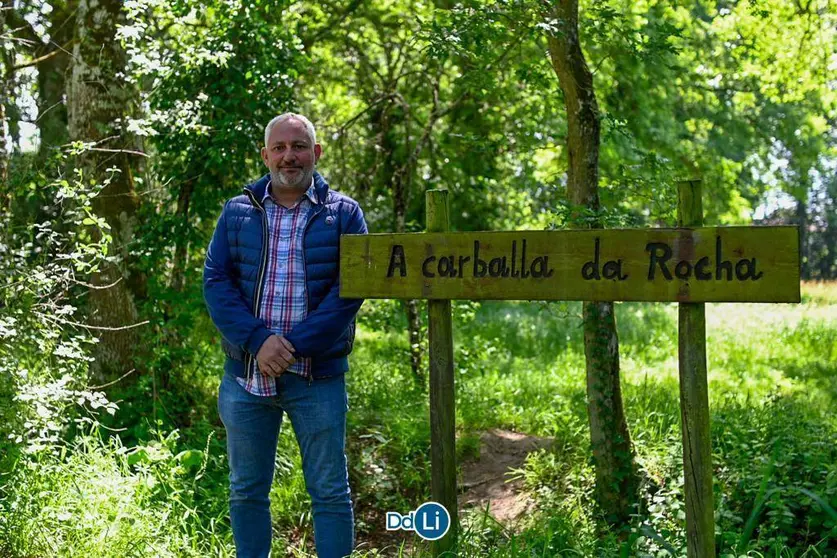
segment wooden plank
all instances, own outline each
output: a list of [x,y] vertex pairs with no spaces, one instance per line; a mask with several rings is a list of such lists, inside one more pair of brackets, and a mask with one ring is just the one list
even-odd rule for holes
[[[434,555],[439,555],[454,547],[458,531],[458,513],[456,485],[455,430],[455,396],[453,350],[451,304],[449,300],[430,300],[428,304],[429,360],[431,447],[431,493],[434,501],[444,506],[450,514],[451,526],[446,535],[433,543]],[[426,194],[426,229],[434,232],[447,231],[449,226],[448,192],[444,190],[428,190]]]
[[[679,304],[679,359],[681,430],[683,445],[686,515],[687,553],[689,558],[715,556],[713,487],[706,351],[705,304],[692,302]],[[678,224],[682,227],[701,227],[703,220],[700,181],[689,181],[678,184]]]
[[792,227],[731,227],[491,232],[344,235],[341,239],[341,296],[371,298],[676,301],[683,302],[796,302],[800,301],[798,228]]

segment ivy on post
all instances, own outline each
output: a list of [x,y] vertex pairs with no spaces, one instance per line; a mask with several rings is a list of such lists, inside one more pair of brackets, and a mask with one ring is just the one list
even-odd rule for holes
[[[431,465],[431,492],[433,500],[446,508],[450,515],[450,528],[446,535],[433,543],[435,555],[451,550],[455,544],[458,526],[455,449],[455,403],[451,304],[450,300],[428,300],[428,311],[430,383]],[[426,194],[426,231],[433,233],[449,232],[448,190],[428,190]]]
[[[681,419],[685,489],[687,544],[687,556],[691,558],[715,556],[713,488],[706,354],[705,303],[680,302],[679,307],[679,368]],[[691,180],[678,183],[678,228],[696,228],[703,226],[703,216],[700,180]]]

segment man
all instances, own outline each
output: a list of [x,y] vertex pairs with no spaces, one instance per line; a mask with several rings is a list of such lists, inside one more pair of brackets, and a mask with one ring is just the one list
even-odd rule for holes
[[350,554],[354,545],[354,524],[345,453],[345,421],[348,405],[344,378],[354,338],[354,319],[362,300],[340,299],[338,274],[340,234],[368,232],[361,209],[353,199],[333,191],[314,168],[322,151],[311,122],[302,115],[287,113],[274,118],[265,128],[265,145],[260,154],[270,172],[225,204],[207,253],[204,274],[204,294],[211,318],[222,335],[222,346],[227,357],[218,400],[219,413],[226,429],[230,474],[230,514],[238,558],[270,556],[271,522],[268,497],[274,472],[274,460],[283,411],[288,414],[301,451],[303,475],[312,500],[315,541],[319,558],[338,558]]

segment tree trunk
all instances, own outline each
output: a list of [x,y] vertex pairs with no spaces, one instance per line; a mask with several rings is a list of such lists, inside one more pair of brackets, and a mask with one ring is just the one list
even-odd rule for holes
[[[0,211],[8,210],[11,194],[8,184],[9,151],[6,138],[8,133],[7,126],[5,104],[5,100],[9,98],[9,88],[7,84],[7,77],[8,71],[5,58],[2,61],[2,73],[0,73],[0,96],[4,101],[0,103],[0,185],[3,189],[0,192]],[[0,5],[0,35],[5,35],[7,30],[5,14],[6,12],[6,1],[4,0]]]
[[[390,102],[382,105],[372,113],[371,121],[378,131],[379,143],[384,158],[380,173],[381,184],[391,190],[393,201],[393,213],[395,221],[395,231],[399,233],[406,232],[407,196],[404,173],[399,172],[404,164],[396,152],[399,148],[394,131],[393,112],[400,109],[392,106]],[[417,300],[408,300],[403,303],[408,325],[408,335],[410,362],[414,378],[419,385],[424,385],[424,378],[421,366],[422,359],[420,327],[420,319]]]
[[[110,181],[93,201],[93,210],[110,224],[112,240],[108,253],[115,260],[106,264],[93,279],[95,285],[114,285],[108,288],[92,289],[89,294],[90,314],[92,324],[109,328],[125,328],[136,323],[138,315],[133,294],[128,284],[136,283],[129,270],[129,249],[140,201],[135,193],[128,154],[121,150],[132,148],[127,135],[117,125],[128,114],[135,102],[134,90],[120,75],[125,69],[125,55],[115,34],[122,4],[120,0],[80,0],[76,14],[76,32],[72,63],[72,73],[68,96],[69,135],[71,139],[96,143],[96,149],[107,149],[111,151],[87,151],[78,163],[84,174],[84,180]],[[97,376],[108,378],[121,374],[133,367],[133,355],[139,345],[139,330],[134,327],[117,331],[101,330],[93,371]],[[117,171],[111,175],[108,170],[113,168]]]
[[[0,100],[2,116],[2,137],[0,141],[3,160],[0,164],[0,169],[5,175],[4,185],[8,184],[8,169],[11,156],[19,142],[19,112],[16,104],[14,92],[15,64],[15,49],[7,50],[0,45],[0,62],[2,66],[2,76],[0,76]],[[15,3],[11,0],[1,0],[0,6],[0,34],[5,35],[15,28],[12,11]]]
[[[631,505],[635,500],[637,481],[630,438],[624,413],[621,395],[618,340],[613,302],[584,302],[583,307],[584,337],[587,378],[588,409],[593,457],[595,466],[597,501],[609,523],[625,525],[630,521]],[[598,159],[600,139],[599,113],[592,76],[583,55],[578,30],[578,0],[563,0],[554,4],[553,11],[547,16],[555,27],[548,37],[549,53],[564,96],[568,121],[568,194],[572,203],[596,212],[600,209],[598,190]]]
[[823,241],[826,251],[821,261],[821,266],[820,279],[825,280],[830,280],[837,279],[837,182],[833,178],[826,190],[827,198],[824,211],[824,216],[826,223],[826,227],[823,233]]
[[8,158],[15,152],[19,152],[20,144],[20,121],[21,115],[16,102],[14,59],[13,51],[6,51],[3,55],[5,69],[4,74],[3,98],[0,104],[3,104],[4,120],[8,137],[5,141],[5,147]]
[[173,269],[170,284],[170,288],[176,292],[182,292],[185,281],[185,269],[188,259],[188,240],[189,236],[186,230],[189,225],[189,211],[192,194],[194,190],[194,185],[197,178],[189,178],[181,184],[177,203],[176,214],[178,221],[176,226],[180,229],[175,231],[175,248],[173,260]]
[[[414,378],[422,385],[424,385],[424,378],[421,367],[422,359],[420,321],[418,301],[413,298],[405,302],[408,325],[408,334],[411,366]],[[401,233],[406,232],[406,216],[407,208],[406,189],[404,185],[404,177],[401,173],[395,172],[393,178],[393,194],[394,210],[396,221],[396,232]]]
[[[6,139],[7,133],[5,107],[3,103],[0,103],[0,186],[2,186],[2,200],[0,200],[0,211],[8,209],[11,195],[10,189],[8,185],[8,179],[9,155],[7,150]],[[6,95],[5,80],[0,77],[0,94]]]
[[40,134],[39,157],[42,160],[46,159],[54,149],[69,142],[67,107],[64,100],[66,92],[66,78],[70,56],[63,50],[68,48],[72,37],[73,26],[69,20],[74,17],[76,2],[72,0],[67,2],[52,2],[53,11],[49,14],[50,30],[50,46],[38,50],[35,55],[43,56],[51,52],[57,53],[45,59],[37,65],[38,75],[38,94],[37,98],[38,116],[38,126]]

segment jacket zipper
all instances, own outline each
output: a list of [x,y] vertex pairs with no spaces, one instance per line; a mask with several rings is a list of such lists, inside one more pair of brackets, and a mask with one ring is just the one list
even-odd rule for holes
[[[307,282],[307,263],[305,257],[305,238],[308,228],[317,216],[325,207],[325,201],[318,203],[317,208],[313,210],[307,222],[303,231],[303,244],[302,249],[303,271],[306,275],[305,284],[305,292],[306,314],[310,311],[309,300],[309,296]],[[313,371],[311,366],[308,371],[308,385],[311,386],[313,381]]]
[[[267,252],[265,245],[268,235],[266,214],[263,207],[255,198],[255,197],[249,189],[244,189],[245,193],[247,194],[251,201],[262,213],[263,237],[261,254],[262,256],[254,298],[255,317],[259,319],[261,296],[263,288],[264,274],[266,266]],[[303,261],[303,272],[306,273],[307,265],[305,257],[304,238],[307,233],[308,228],[316,217],[325,207],[325,200],[314,209],[306,223],[303,233],[302,257]],[[253,356],[247,352],[246,371],[248,382],[249,377],[252,372],[252,366]],[[307,276],[306,274],[305,289],[306,315],[310,310],[307,282]],[[308,385],[311,386],[313,381],[313,371],[309,369],[308,374]]]
[[[262,213],[263,239],[261,249],[261,258],[256,287],[254,294],[254,313],[257,320],[260,316],[260,305],[266,266],[267,254],[266,244],[268,240],[268,231],[266,214],[264,208],[255,198],[255,197],[249,189],[243,189],[248,196],[255,207]],[[248,352],[246,362],[246,379],[249,383],[250,376],[253,372],[253,362],[254,356]]]

